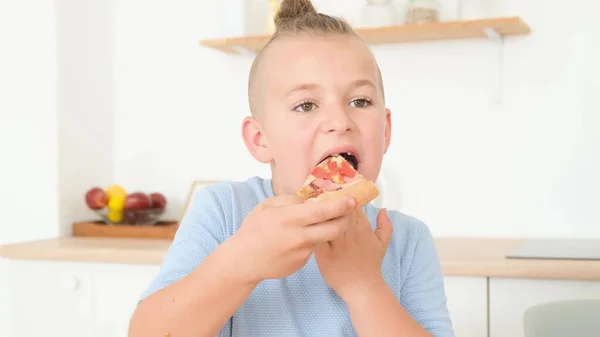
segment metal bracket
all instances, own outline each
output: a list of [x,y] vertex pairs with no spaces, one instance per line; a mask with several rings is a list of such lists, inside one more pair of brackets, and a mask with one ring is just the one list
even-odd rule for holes
[[484,29],[484,32],[490,40],[492,40],[496,41],[501,39],[501,35],[496,31],[496,29],[488,27]]
[[236,45],[232,46],[232,48],[233,50],[243,56],[249,56],[254,57],[258,54],[257,53],[253,51],[243,47]]
[[503,96],[503,74],[504,58],[503,60],[504,52],[504,39],[502,35],[494,28],[489,27],[484,29],[485,34],[487,35],[488,39],[496,44],[496,47],[494,51],[494,58],[496,61],[496,75],[493,80],[494,89],[493,100],[496,104],[501,104]]

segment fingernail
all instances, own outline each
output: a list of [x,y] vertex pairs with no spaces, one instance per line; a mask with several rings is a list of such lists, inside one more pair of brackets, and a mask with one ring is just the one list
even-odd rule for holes
[[350,198],[348,203],[350,207],[354,207],[356,204],[356,200],[352,197]]

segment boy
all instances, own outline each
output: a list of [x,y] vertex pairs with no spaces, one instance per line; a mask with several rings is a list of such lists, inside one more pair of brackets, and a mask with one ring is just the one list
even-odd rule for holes
[[344,21],[317,13],[308,0],[284,0],[276,19],[277,31],[273,39],[257,57],[250,72],[249,99],[252,115],[243,121],[242,135],[248,149],[255,159],[271,165],[272,179],[265,180],[255,177],[244,182],[216,184],[200,191],[183,220],[158,276],[146,291],[131,321],[130,337],[170,336],[175,337],[226,336],[327,336],[454,336],[446,306],[442,275],[432,238],[426,226],[418,220],[394,211],[379,210],[371,205],[355,209],[353,198],[304,203],[293,195],[303,184],[308,172],[329,154],[351,152],[358,160],[357,171],[371,181],[376,180],[391,137],[391,114],[385,107],[381,75],[372,53]]

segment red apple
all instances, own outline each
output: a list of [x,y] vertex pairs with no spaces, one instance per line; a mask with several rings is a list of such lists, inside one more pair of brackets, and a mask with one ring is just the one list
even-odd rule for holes
[[162,209],[166,207],[167,201],[164,195],[160,193],[156,192],[150,194],[151,204],[150,208],[155,208]]
[[124,209],[129,210],[139,210],[146,209],[150,207],[151,203],[149,196],[144,193],[140,192],[130,193],[126,198],[125,201]]
[[98,187],[94,187],[87,192],[85,196],[85,200],[88,207],[92,209],[101,209],[105,207],[108,203],[108,196],[104,190]]

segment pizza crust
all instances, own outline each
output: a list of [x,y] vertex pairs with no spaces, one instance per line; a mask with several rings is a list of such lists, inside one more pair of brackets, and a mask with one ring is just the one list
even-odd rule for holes
[[305,186],[295,194],[303,200],[314,201],[326,200],[350,196],[354,197],[359,208],[364,206],[376,198],[379,194],[379,190],[375,183],[360,176],[355,180],[347,184],[341,185],[341,189],[334,191],[326,191],[315,197],[312,196],[316,190],[309,185]]
[[313,187],[309,185],[305,185],[304,187],[296,192],[296,196],[303,200],[305,200],[311,198],[312,196],[316,191]]

